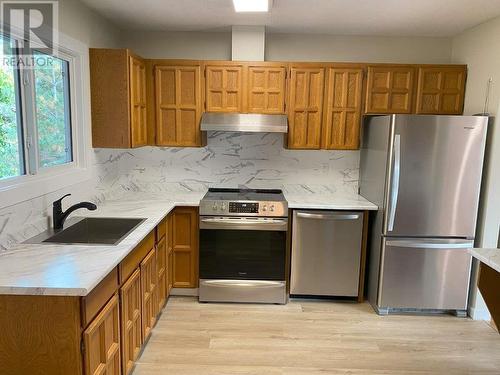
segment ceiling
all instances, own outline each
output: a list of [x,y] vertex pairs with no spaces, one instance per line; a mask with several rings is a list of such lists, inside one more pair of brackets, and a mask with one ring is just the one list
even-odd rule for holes
[[425,36],[444,37],[453,36],[473,26],[500,15],[500,0],[274,0],[271,11],[263,14],[243,14],[234,12],[231,0],[83,0],[82,1],[124,30],[165,31],[207,31],[228,30],[231,25],[265,25],[268,32],[275,33],[317,33],[343,35]]

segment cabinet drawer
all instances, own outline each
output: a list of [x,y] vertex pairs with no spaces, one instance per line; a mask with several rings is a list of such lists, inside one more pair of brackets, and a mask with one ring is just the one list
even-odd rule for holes
[[157,243],[165,236],[167,227],[167,217],[166,217],[157,225],[156,230],[156,241]]
[[86,296],[82,298],[82,326],[85,327],[89,324],[110,298],[114,295],[118,288],[118,272],[116,267]]
[[119,265],[119,276],[120,284],[123,284],[137,267],[139,266],[141,262],[148,253],[154,248],[155,236],[155,231],[152,231]]

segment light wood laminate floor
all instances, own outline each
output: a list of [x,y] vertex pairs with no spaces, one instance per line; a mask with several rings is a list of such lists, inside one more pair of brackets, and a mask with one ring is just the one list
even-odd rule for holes
[[220,304],[199,304],[194,297],[171,297],[159,320],[147,345],[138,362],[133,375],[262,375],[389,374],[500,374],[500,335],[485,322],[449,316],[377,316],[368,304],[295,300],[284,306],[270,305]]

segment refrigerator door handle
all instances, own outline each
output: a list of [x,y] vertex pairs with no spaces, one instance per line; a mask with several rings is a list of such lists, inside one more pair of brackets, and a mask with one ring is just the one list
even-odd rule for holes
[[394,162],[391,191],[390,202],[390,206],[388,226],[388,231],[392,231],[394,227],[395,216],[396,212],[396,208],[398,200],[399,188],[400,172],[401,154],[400,135],[396,133],[394,140]]
[[411,240],[389,240],[385,242],[387,246],[413,248],[438,249],[460,249],[469,248],[473,247],[473,241],[471,240],[459,241],[461,240],[455,241],[445,240],[441,241]]

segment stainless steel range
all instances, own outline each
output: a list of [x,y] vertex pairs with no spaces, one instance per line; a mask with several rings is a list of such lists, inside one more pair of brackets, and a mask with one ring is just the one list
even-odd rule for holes
[[211,188],[200,202],[200,277],[199,300],[203,302],[245,302],[285,304],[287,300],[286,287],[286,250],[288,223],[288,205],[281,190],[261,189],[254,190],[246,189]]

